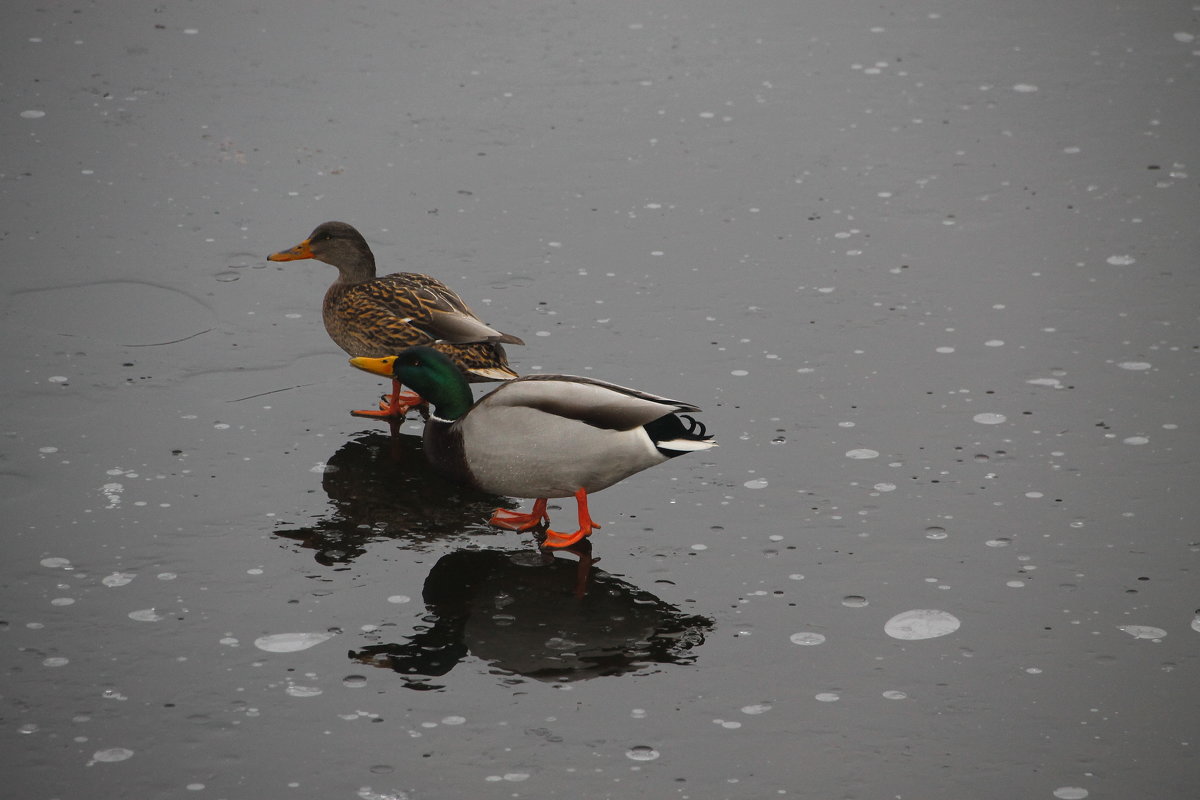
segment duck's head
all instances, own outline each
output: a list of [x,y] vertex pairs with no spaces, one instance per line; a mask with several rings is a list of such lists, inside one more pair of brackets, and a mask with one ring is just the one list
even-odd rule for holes
[[396,380],[412,389],[425,400],[434,406],[438,417],[448,420],[456,419],[469,409],[473,401],[469,385],[459,368],[444,354],[428,346],[416,346],[403,351],[398,355],[379,358],[356,357],[349,360],[352,365],[359,369]]
[[357,279],[368,279],[375,276],[375,261],[369,246],[360,233],[352,225],[337,221],[329,221],[317,226],[307,239],[292,248],[271,254],[267,260],[277,262],[310,259],[318,260],[336,267],[347,277]]

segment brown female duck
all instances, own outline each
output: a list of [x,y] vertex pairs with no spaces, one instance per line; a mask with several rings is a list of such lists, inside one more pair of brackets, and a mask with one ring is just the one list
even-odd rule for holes
[[[279,262],[313,258],[338,268],[338,277],[327,290],[323,303],[323,319],[328,334],[339,347],[354,357],[385,357],[417,345],[429,346],[448,356],[470,382],[509,380],[518,376],[509,366],[503,344],[524,344],[519,337],[497,331],[484,323],[458,295],[437,279],[418,273],[396,273],[377,277],[374,255],[364,238],[355,228],[345,222],[331,221],[320,224],[307,239],[294,247],[270,255],[267,260]],[[354,415],[396,420],[423,402],[416,393],[400,391],[401,383],[394,379],[391,394],[379,404],[379,410],[353,411]]]

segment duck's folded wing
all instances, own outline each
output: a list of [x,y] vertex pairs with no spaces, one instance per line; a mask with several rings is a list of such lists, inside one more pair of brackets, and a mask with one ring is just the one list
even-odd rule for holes
[[630,430],[654,421],[668,414],[681,411],[692,412],[700,410],[697,406],[605,382],[577,376],[555,375],[532,375],[509,382],[480,402],[489,405],[531,408],[556,417],[578,421],[595,427],[614,430]]
[[428,276],[411,273],[398,273],[356,286],[357,301],[363,311],[377,319],[379,328],[394,330],[402,326],[409,326],[419,332],[423,344],[440,341],[456,344],[488,342],[524,344],[519,338],[496,330],[486,324],[451,290],[439,281]]

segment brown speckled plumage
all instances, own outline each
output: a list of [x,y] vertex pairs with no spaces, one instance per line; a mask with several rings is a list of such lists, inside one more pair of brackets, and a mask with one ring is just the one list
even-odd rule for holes
[[520,338],[489,328],[457,294],[436,278],[417,273],[396,273],[377,277],[374,256],[362,235],[347,223],[333,221],[320,224],[305,241],[293,248],[273,254],[268,260],[285,261],[312,258],[337,267],[339,275],[324,295],[323,320],[331,339],[351,356],[378,357],[390,356],[414,345],[428,345],[447,355],[471,382],[505,380],[518,376],[508,365],[503,343],[524,344]]

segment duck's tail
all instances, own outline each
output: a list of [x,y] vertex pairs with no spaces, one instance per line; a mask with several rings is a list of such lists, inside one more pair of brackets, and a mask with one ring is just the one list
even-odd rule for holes
[[666,457],[673,457],[689,452],[704,450],[717,446],[712,436],[708,434],[705,425],[690,415],[672,413],[664,416],[644,426],[656,448]]

